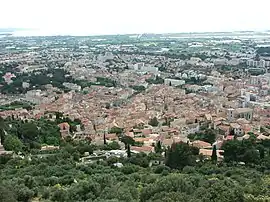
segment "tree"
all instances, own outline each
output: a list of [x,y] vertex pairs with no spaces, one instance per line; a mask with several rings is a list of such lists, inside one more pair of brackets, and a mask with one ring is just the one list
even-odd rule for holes
[[214,145],[212,151],[211,159],[213,163],[216,163],[217,161],[217,152],[216,145]]
[[209,129],[206,130],[202,132],[200,132],[193,134],[189,134],[188,137],[189,139],[194,140],[200,140],[211,143],[212,145],[216,140],[216,131]]
[[108,144],[106,142],[106,135],[104,131],[103,137],[104,145]]
[[158,141],[156,145],[155,146],[155,152],[157,153],[161,153],[162,151],[161,141]]
[[258,145],[257,147],[258,151],[259,149],[260,159],[264,159],[265,155],[265,149],[262,145]]
[[252,148],[251,149],[247,149],[243,156],[243,161],[246,163],[253,163],[257,164],[258,163],[260,158],[259,153],[256,149]]
[[23,144],[19,139],[18,137],[12,135],[8,135],[5,139],[3,146],[4,146],[5,150],[9,151],[13,151],[17,153],[20,151],[22,151],[23,145]]
[[125,135],[121,138],[121,143],[122,141],[125,145],[125,146],[127,150],[127,146],[130,145],[134,145],[135,143],[135,141],[132,137]]
[[238,162],[239,160],[239,149],[241,146],[240,141],[234,140],[230,140],[232,141],[226,141],[222,146],[223,151],[224,149],[224,158],[225,162],[234,162],[232,161]]
[[168,107],[167,103],[165,103],[164,108],[165,111],[168,111]]
[[193,165],[195,162],[195,155],[192,154],[192,147],[185,143],[181,142],[179,143],[173,143],[170,149],[168,149],[166,156],[166,165],[173,169],[181,169],[186,166],[189,165]]
[[159,123],[157,119],[157,117],[152,118],[149,122],[149,126],[150,125],[154,127],[157,127]]
[[5,135],[5,130],[6,126],[3,118],[1,116],[0,119],[0,140],[2,145],[4,143]]
[[123,132],[123,129],[115,126],[111,128],[109,133],[113,133],[120,134]]
[[127,155],[130,159],[131,155],[131,151],[129,143],[127,146]]
[[0,202],[15,202],[17,201],[13,191],[12,192],[12,187],[4,185],[0,185]]
[[28,140],[33,141],[37,139],[39,135],[39,131],[37,127],[34,123],[24,123],[21,128],[21,129],[20,133],[22,137],[21,137],[23,140],[30,141]]

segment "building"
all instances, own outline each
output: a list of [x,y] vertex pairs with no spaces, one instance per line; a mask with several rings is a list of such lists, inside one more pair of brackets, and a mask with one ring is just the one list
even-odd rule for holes
[[168,78],[164,80],[164,84],[166,85],[173,86],[180,86],[185,84],[185,80],[170,79]]
[[195,123],[193,124],[189,124],[183,127],[181,131],[181,134],[186,136],[190,134],[195,134],[193,133],[199,132],[199,124]]
[[241,126],[240,124],[236,123],[231,123],[230,126],[234,134],[234,135],[239,136],[240,136],[244,135],[244,131]]
[[264,68],[266,67],[270,67],[270,61],[268,61],[261,59],[260,61],[256,61],[252,59],[246,61],[247,66],[254,67],[260,67]]
[[249,81],[251,85],[255,85],[255,86],[260,84],[260,77],[258,76],[251,76]]
[[239,118],[243,118],[249,121],[252,121],[253,117],[253,109],[247,108],[238,108],[236,109],[228,109],[227,112],[227,119],[230,121],[232,121]]
[[64,82],[63,85],[64,86],[69,89],[77,91],[80,91],[81,90],[81,86],[77,85],[78,84]]
[[[212,153],[213,152],[212,149],[200,149],[199,152],[199,154],[203,155],[205,158],[210,159],[211,159]],[[217,159],[218,161],[222,161],[224,157],[223,156],[224,150],[219,150],[215,151],[217,152]]]
[[134,65],[134,70],[141,72],[148,72],[157,74],[159,72],[158,67],[155,67],[150,65],[146,65],[143,63],[138,63]]
[[64,138],[70,135],[70,125],[68,123],[64,122],[65,123],[61,123],[58,125],[60,129],[61,137]]

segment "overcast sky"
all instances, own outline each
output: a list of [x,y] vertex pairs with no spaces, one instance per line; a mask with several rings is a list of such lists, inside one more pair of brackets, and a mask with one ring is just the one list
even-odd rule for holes
[[140,33],[149,32],[153,33],[184,32],[211,31],[227,31],[250,30],[270,30],[270,0],[0,0],[0,28],[14,27],[19,28],[36,28],[57,33],[74,33],[97,34],[111,34]]

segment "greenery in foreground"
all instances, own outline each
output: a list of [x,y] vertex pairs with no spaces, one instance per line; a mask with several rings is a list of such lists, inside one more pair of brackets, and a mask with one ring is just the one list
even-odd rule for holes
[[191,201],[195,202],[206,201],[226,201],[230,202],[253,201],[265,201],[269,200],[270,192],[269,188],[270,184],[270,175],[257,169],[237,166],[231,167],[224,164],[219,166],[209,163],[198,163],[194,166],[186,166],[181,170],[173,170],[166,166],[162,165],[150,167],[134,165],[144,159],[148,159],[145,155],[141,154],[134,155],[127,159],[118,159],[125,165],[121,168],[114,167],[112,164],[118,160],[112,158],[91,164],[79,165],[76,166],[76,159],[74,151],[66,147],[53,154],[42,157],[33,155],[29,158],[22,159],[18,158],[8,160],[1,156],[0,193],[0,201],[10,202],[21,201],[30,201],[34,198],[43,201],[93,201],[97,202],[106,201],[114,202],[121,201],[154,201],[158,202],[165,201]]
[[[89,141],[74,141],[69,138],[61,141],[57,123],[69,120],[56,113],[57,117],[55,121],[43,119],[28,122],[24,122],[11,118],[1,120],[0,125],[1,129],[5,128],[6,134],[4,140],[4,147],[10,146],[16,153],[23,152],[25,157],[4,155],[0,157],[0,202],[31,201],[56,201],[67,202],[74,201],[78,202],[89,201],[100,202],[106,201],[111,202],[124,201],[145,202],[149,201],[160,202],[182,201],[203,202],[213,201],[220,202],[234,202],[270,201],[270,195],[270,145],[270,141],[257,142],[253,135],[247,140],[242,141],[234,140],[226,142],[223,146],[225,159],[223,163],[217,163],[217,154],[213,154],[212,161],[206,160],[199,154],[199,150],[184,143],[173,144],[170,148],[163,148],[159,141],[155,147],[156,152],[148,155],[141,153],[135,154],[128,152],[133,139],[121,138],[127,147],[129,158],[122,158],[110,157],[102,161],[98,161],[86,164],[80,162],[80,158],[84,156],[85,152],[92,154],[94,150],[100,149],[102,150],[119,149],[119,145],[115,142],[110,143],[104,140],[104,145],[96,146]],[[60,145],[60,149],[55,151],[39,151],[40,144],[51,144]],[[153,160],[164,161],[165,165],[148,166]],[[113,166],[117,162],[122,163],[123,167]],[[206,138],[207,136],[199,134],[195,138]],[[161,155],[162,151],[166,154],[165,158]],[[11,129],[6,127],[12,123]],[[70,125],[75,124],[70,121]]]

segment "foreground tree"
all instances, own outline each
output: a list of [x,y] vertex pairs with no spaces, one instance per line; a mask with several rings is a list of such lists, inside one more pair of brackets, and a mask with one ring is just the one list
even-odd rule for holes
[[217,162],[217,152],[216,145],[214,145],[213,148],[211,158],[212,162],[215,163]]
[[161,143],[159,140],[155,146],[155,152],[158,153],[162,153],[162,148]]
[[5,150],[9,151],[13,151],[17,153],[20,151],[22,151],[23,145],[23,144],[18,138],[18,137],[12,135],[8,135],[5,139],[3,146],[4,146]]
[[129,143],[127,146],[127,155],[130,159],[131,155],[131,151]]
[[186,166],[189,165],[194,165],[195,161],[195,149],[194,149],[187,144],[182,142],[178,143],[173,143],[170,149],[168,149],[166,156],[166,165],[174,169],[181,169]]

